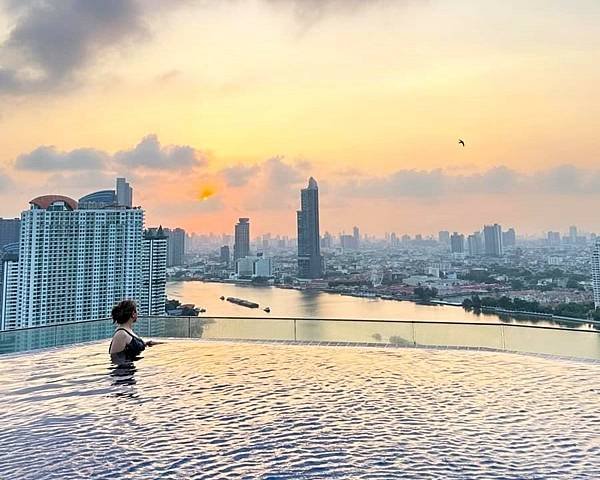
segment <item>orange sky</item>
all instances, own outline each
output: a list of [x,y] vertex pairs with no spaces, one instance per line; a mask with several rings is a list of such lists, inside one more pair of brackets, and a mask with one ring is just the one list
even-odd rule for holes
[[[169,2],[169,6],[124,0],[113,12],[106,6],[74,2],[41,13],[34,2],[25,0],[18,7],[0,6],[0,215],[15,216],[39,193],[62,193],[76,198],[89,191],[111,187],[115,174],[128,176],[134,186],[136,202],[146,207],[148,224],[180,225],[193,232],[230,231],[237,216],[251,216],[253,232],[294,233],[299,188],[314,174],[321,186],[322,229],[336,233],[357,224],[368,232],[428,233],[443,229],[471,231],[492,220],[533,233],[549,228],[563,230],[572,223],[600,231],[599,199],[600,103],[594,100],[600,80],[600,62],[595,61],[600,43],[600,3],[593,1],[387,1],[367,2],[259,0]],[[93,149],[93,161],[80,160],[81,148]],[[52,33],[66,31],[67,44]],[[458,147],[457,138],[465,138],[466,148]],[[189,146],[190,154],[176,147]]]

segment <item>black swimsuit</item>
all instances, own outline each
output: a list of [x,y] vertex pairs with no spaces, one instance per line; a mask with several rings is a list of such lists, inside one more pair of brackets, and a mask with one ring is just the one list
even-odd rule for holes
[[[119,328],[115,330],[115,333],[120,330],[124,331],[132,337],[131,341],[125,346],[124,350],[111,354],[113,357],[117,356],[121,358],[125,358],[127,360],[135,360],[138,356],[146,347],[145,342],[140,338],[134,335],[130,332],[123,328]],[[111,341],[111,345],[109,348],[109,353],[112,346],[112,339]]]

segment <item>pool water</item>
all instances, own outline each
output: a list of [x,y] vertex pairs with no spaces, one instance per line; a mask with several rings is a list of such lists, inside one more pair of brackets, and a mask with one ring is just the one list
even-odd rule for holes
[[133,369],[113,369],[107,359],[107,342],[6,356],[0,360],[0,479],[78,478],[261,479],[334,478],[363,479],[447,479],[598,478],[600,462],[600,363],[490,352],[449,350],[180,341],[174,341],[149,349]]

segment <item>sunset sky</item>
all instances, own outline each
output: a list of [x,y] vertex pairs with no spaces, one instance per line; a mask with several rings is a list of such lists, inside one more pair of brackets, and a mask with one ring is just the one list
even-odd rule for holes
[[471,232],[492,221],[531,235],[550,229],[564,231],[571,223],[591,231],[600,231],[600,2],[596,0],[537,0],[521,1],[447,0],[146,0],[62,1],[0,0],[0,216],[16,217],[32,197],[52,192],[73,197],[114,186],[115,176],[126,176],[134,188],[134,202],[146,208],[148,225],[180,226],[197,233],[231,232],[238,216],[251,217],[252,233],[295,234],[295,211],[299,206],[299,190],[312,174],[320,183],[321,231],[348,232],[357,224],[366,233],[433,233],[443,229]]

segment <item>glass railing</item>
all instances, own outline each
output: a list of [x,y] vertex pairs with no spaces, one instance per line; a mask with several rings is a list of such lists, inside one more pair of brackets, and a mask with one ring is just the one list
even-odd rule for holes
[[[299,318],[211,317],[148,317],[139,319],[134,330],[143,338],[200,338],[210,340],[236,340],[345,343],[394,346],[469,348],[556,355],[600,360],[600,331],[513,324],[394,320],[314,319]],[[88,342],[110,338],[114,329],[111,320],[102,320],[31,328],[19,330],[0,332],[0,354],[9,353]]]

